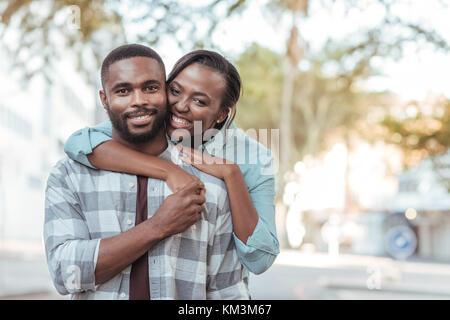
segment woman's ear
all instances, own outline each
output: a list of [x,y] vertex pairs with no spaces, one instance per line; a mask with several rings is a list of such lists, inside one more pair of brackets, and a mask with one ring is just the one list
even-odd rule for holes
[[229,113],[230,112],[230,108],[225,108],[220,111],[218,116],[216,120],[216,123],[220,123],[224,121]]

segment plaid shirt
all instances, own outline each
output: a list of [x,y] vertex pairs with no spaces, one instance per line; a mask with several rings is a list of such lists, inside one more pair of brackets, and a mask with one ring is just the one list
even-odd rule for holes
[[[129,290],[131,265],[105,283],[95,286],[95,268],[101,239],[115,236],[134,227],[136,210],[137,176],[101,170],[93,170],[67,158],[57,163],[50,174],[47,185],[46,194],[44,237],[47,261],[51,277],[58,292],[62,294],[72,294],[71,299],[129,299]],[[169,146],[159,157],[176,162],[186,171],[200,178],[206,187],[206,201],[200,220],[185,231],[167,238],[157,243],[148,252],[150,291],[151,299],[249,299],[248,291],[243,279],[243,268],[238,259],[232,233],[232,223],[228,197],[223,181],[178,161],[178,150],[169,143]],[[148,217],[153,216],[165,200],[172,192],[164,181],[149,178],[148,187]]]

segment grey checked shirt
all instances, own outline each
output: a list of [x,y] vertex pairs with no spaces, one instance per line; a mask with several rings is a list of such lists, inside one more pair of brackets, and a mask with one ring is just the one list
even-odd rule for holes
[[[129,299],[129,289],[131,265],[105,283],[95,286],[95,271],[100,241],[102,239],[115,236],[134,227],[136,210],[137,176],[88,168],[65,157],[56,164],[49,176],[46,191],[44,237],[47,261],[51,277],[58,292],[62,294],[71,294],[71,299]],[[206,185],[206,201],[200,220],[186,231],[164,239],[148,250],[150,291],[151,299],[249,299],[248,292],[243,280],[243,268],[238,259],[232,233],[232,223],[228,197],[223,181],[178,161],[178,150],[169,143],[168,147],[159,157],[176,162],[186,171],[196,176]],[[164,200],[172,192],[164,181],[149,178],[148,189],[148,217],[152,218]]]

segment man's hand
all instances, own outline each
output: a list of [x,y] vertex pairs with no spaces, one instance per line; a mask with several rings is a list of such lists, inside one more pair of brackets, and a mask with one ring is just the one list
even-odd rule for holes
[[151,219],[152,223],[161,233],[164,238],[184,231],[199,220],[201,212],[203,211],[203,205],[206,201],[203,182],[197,181],[192,181],[175,193],[167,197],[159,209]]
[[106,282],[136,260],[157,243],[166,237],[184,231],[198,220],[203,209],[202,206],[206,200],[204,194],[204,186],[202,182],[196,181],[192,181],[179,191],[167,197],[153,217],[143,222],[123,233],[109,238],[102,239],[100,243],[98,260],[95,272],[96,285]]
[[179,191],[189,184],[193,182],[197,182],[201,183],[200,179],[193,175],[188,173],[181,168],[176,165],[174,165],[172,169],[168,172],[167,177],[165,180],[170,189],[175,193]]

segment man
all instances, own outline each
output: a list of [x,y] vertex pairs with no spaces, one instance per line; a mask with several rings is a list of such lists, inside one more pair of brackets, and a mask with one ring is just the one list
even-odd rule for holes
[[[44,236],[47,259],[51,277],[59,294],[69,294],[75,299],[248,299],[247,290],[242,280],[242,267],[237,257],[232,236],[232,223],[225,186],[223,181],[183,164],[185,170],[196,176],[214,190],[202,192],[204,186],[201,182],[195,181],[173,194],[164,181],[125,174],[91,169],[65,157],[57,163],[50,174],[47,185]],[[105,59],[102,66],[102,86],[100,97],[113,125],[112,139],[138,150],[168,160],[177,158],[178,150],[166,140],[163,124],[166,113],[166,96],[164,64],[158,54],[148,47],[137,45],[126,45],[113,50]]]

